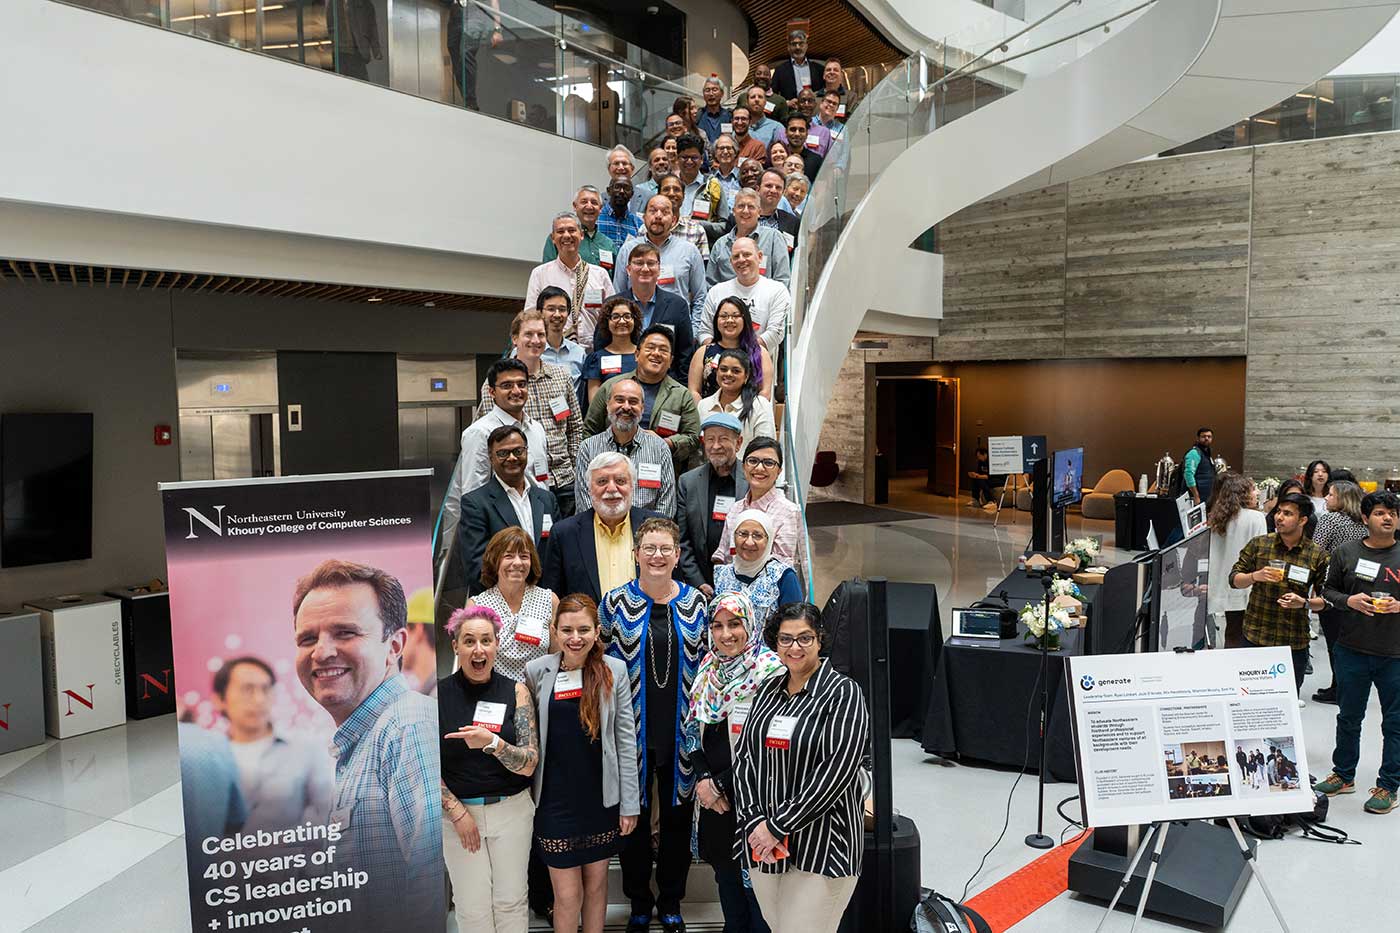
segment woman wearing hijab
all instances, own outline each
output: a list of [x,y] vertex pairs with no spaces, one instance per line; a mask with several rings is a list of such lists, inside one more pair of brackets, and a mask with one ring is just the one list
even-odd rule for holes
[[717,596],[710,605],[708,628],[712,650],[702,660],[691,690],[689,719],[698,728],[685,730],[696,742],[690,753],[696,777],[698,855],[713,867],[726,929],[735,933],[768,933],[755,897],[732,850],[738,833],[731,776],[733,754],[759,686],[784,668],[779,656],[763,644],[753,605],[740,592]]
[[749,600],[758,619],[766,620],[778,607],[804,599],[801,585],[792,566],[773,555],[774,531],[773,519],[764,511],[749,509],[739,515],[734,527],[733,552],[730,563],[716,565],[714,581],[716,596],[727,593],[741,593]]

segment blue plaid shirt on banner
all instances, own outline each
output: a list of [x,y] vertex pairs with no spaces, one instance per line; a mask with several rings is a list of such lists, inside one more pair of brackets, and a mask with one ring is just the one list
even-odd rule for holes
[[335,795],[330,821],[342,823],[343,852],[337,854],[337,863],[365,870],[370,876],[369,896],[356,900],[356,919],[367,929],[413,928],[412,918],[421,913],[439,924],[445,911],[441,878],[443,871],[437,702],[410,689],[402,675],[394,675],[376,688],[335,732],[331,749],[335,757]]

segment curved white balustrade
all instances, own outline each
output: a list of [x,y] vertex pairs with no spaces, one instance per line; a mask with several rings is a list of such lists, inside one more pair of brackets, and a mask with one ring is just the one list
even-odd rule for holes
[[[942,257],[909,247],[920,234],[957,211],[987,198],[1069,181],[1156,153],[1256,113],[1315,80],[1363,46],[1393,17],[1400,4],[1345,0],[1160,0],[1116,35],[1050,74],[1027,80],[1021,89],[923,136],[888,163],[850,214],[807,302],[799,285],[794,298],[798,325],[789,380],[793,467],[803,499],[827,405],[856,330],[935,335],[941,313]],[[793,283],[807,280],[796,268]]]

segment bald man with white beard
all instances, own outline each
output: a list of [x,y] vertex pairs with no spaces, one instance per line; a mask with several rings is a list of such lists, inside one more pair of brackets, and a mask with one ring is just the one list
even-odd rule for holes
[[758,329],[760,338],[775,360],[783,343],[791,309],[790,294],[785,286],[761,274],[762,255],[758,244],[750,237],[738,237],[733,242],[730,257],[736,278],[715,285],[708,290],[699,319],[694,329],[697,342],[703,344],[714,340],[714,320],[717,307],[724,298],[734,295],[748,303],[752,320]]

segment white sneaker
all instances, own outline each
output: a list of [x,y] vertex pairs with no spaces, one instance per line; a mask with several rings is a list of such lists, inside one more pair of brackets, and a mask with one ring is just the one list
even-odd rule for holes
[[1298,708],[1303,708],[1307,706],[1307,704],[1305,700],[1300,697],[1297,701]]

